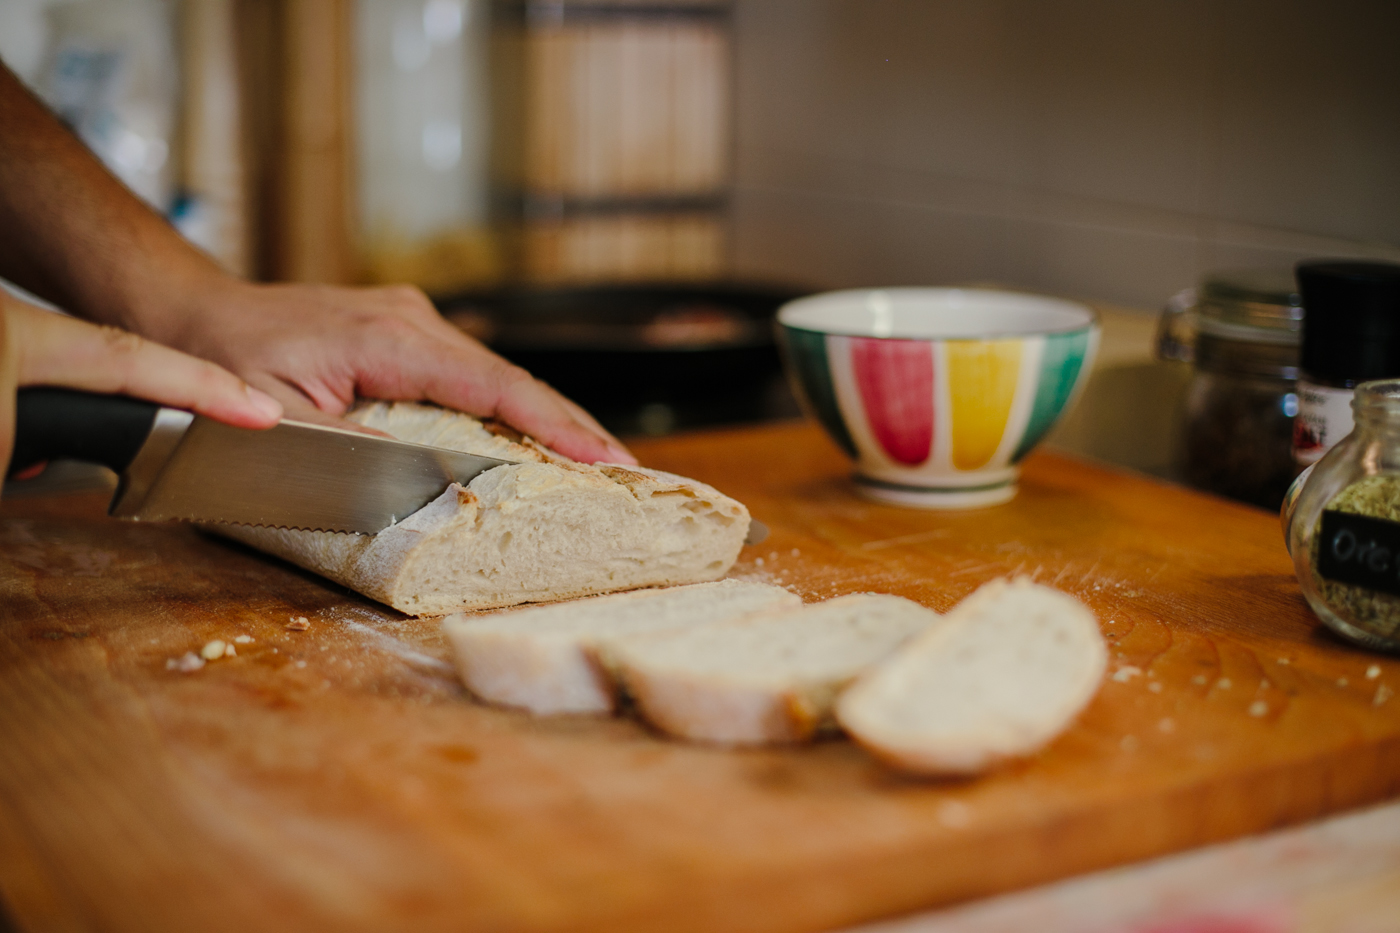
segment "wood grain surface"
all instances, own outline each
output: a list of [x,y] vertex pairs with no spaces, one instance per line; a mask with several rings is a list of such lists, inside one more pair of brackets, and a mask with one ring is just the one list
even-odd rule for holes
[[[734,575],[788,584],[809,599],[869,590],[905,595],[942,611],[994,576],[1023,572],[1087,600],[1112,644],[1111,676],[1077,725],[1039,757],[978,780],[931,782],[898,777],[843,740],[801,748],[735,752],[664,741],[629,719],[536,719],[474,703],[457,684],[436,622],[408,619],[289,566],[182,526],[127,524],[105,518],[103,496],[34,497],[0,503],[0,891],[17,926],[38,930],[819,930],[974,897],[1315,817],[1395,794],[1400,778],[1400,663],[1343,645],[1324,634],[1301,600],[1273,515],[1045,453],[1030,458],[1020,495],[1009,505],[967,513],[920,512],[872,504],[854,497],[844,461],[813,427],[788,425],[666,439],[639,446],[643,462],[703,479],[744,500],[773,535],[743,554]],[[243,633],[255,639],[195,673],[167,670],[167,659]],[[301,614],[312,622],[305,633],[283,628]]]

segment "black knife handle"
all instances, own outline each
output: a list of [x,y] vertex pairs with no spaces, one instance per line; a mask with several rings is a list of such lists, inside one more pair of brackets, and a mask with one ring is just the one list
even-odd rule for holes
[[149,435],[160,405],[120,395],[106,395],[62,388],[32,387],[19,390],[17,394],[15,443],[9,470],[10,475],[47,460],[71,459],[104,465],[119,473],[129,465]]

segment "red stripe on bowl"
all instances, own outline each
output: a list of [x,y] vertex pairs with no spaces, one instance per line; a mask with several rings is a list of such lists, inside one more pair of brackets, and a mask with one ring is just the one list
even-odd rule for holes
[[924,463],[931,453],[934,424],[933,393],[934,378],[933,347],[929,342],[871,338],[851,338],[851,357],[853,372],[872,433],[891,460],[911,466]]

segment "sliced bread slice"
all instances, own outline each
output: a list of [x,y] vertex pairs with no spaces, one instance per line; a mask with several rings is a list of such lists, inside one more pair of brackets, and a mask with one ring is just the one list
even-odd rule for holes
[[723,581],[641,591],[476,616],[456,615],[444,619],[443,627],[453,647],[461,679],[476,696],[488,701],[541,714],[610,712],[616,706],[617,692],[608,657],[611,643],[624,636],[705,625],[768,609],[801,605],[799,597],[777,586],[740,581]]
[[837,701],[837,716],[842,728],[875,755],[901,769],[922,774],[974,774],[1007,759],[1029,755],[1041,749],[1066,728],[1096,693],[1107,664],[1107,650],[1095,616],[1081,601],[1059,591],[1021,578],[989,582],[953,609],[941,623],[859,678]]
[[902,597],[862,594],[711,625],[619,638],[611,646],[611,658],[642,717],[664,732],[688,739],[727,744],[757,744],[804,741],[825,725],[832,725],[831,709],[839,690],[864,669],[940,619],[936,613]]

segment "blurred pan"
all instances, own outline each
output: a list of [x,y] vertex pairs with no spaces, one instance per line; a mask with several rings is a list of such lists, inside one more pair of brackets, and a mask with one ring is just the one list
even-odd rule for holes
[[734,283],[691,285],[651,284],[509,289],[453,295],[436,301],[446,318],[592,411],[609,429],[620,434],[662,434],[678,429],[757,421],[797,415],[798,409],[783,381],[771,323],[778,306],[807,292],[790,288]]

